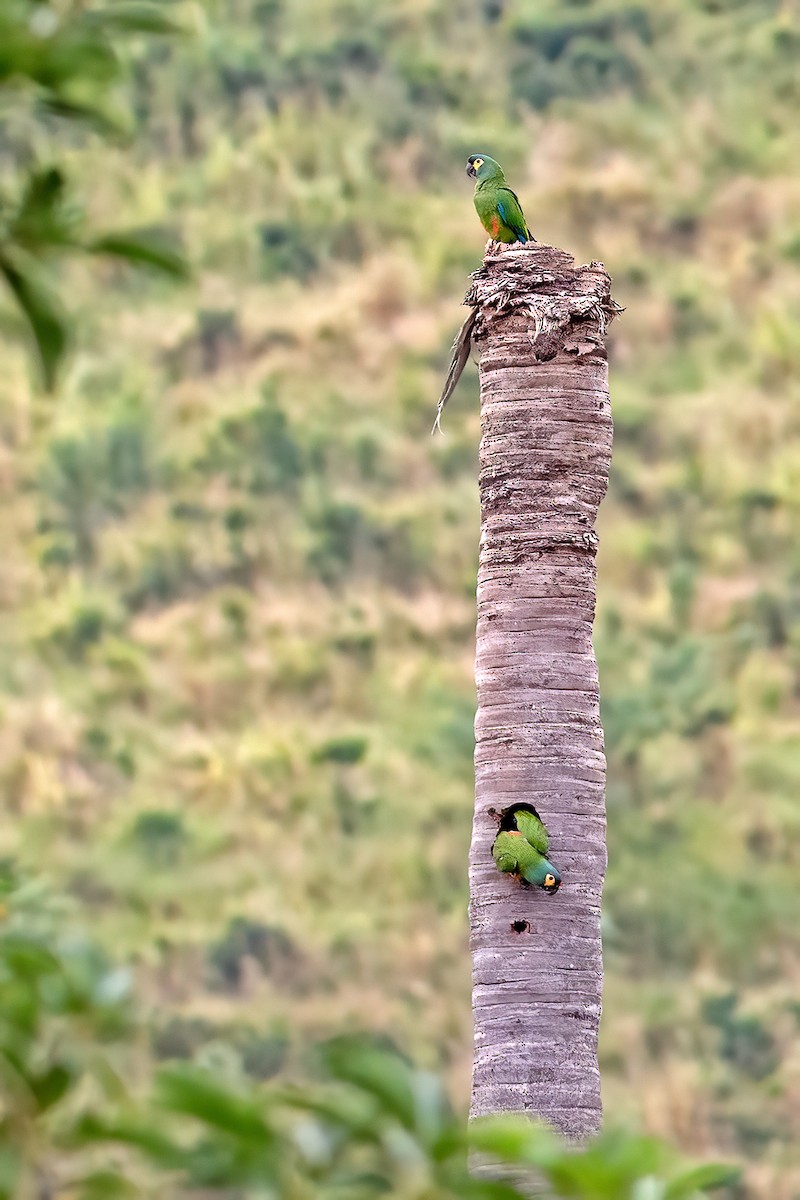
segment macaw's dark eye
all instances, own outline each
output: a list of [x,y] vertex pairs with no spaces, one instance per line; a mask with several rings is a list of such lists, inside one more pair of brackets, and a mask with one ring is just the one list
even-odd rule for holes
[[548,873],[545,878],[545,886],[550,887],[554,886],[556,881],[554,875]]

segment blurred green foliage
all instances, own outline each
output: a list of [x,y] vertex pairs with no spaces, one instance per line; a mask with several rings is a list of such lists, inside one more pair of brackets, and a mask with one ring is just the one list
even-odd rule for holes
[[[736,1179],[730,1168],[710,1165],[678,1173],[665,1151],[649,1140],[611,1135],[579,1155],[565,1148],[542,1129],[515,1119],[477,1122],[468,1127],[456,1116],[437,1077],[415,1070],[398,1053],[366,1039],[342,1038],[325,1043],[316,1053],[319,1081],[258,1087],[220,1066],[175,1065],[160,1069],[144,1097],[132,1090],[130,1039],[137,1029],[125,972],[115,970],[93,946],[75,934],[38,883],[18,883],[6,862],[0,882],[4,903],[0,951],[0,1196],[15,1200],[30,1196],[68,1197],[165,1196],[273,1197],[290,1200],[318,1197],[370,1198],[389,1195],[430,1200],[511,1200],[522,1195],[514,1186],[473,1177],[467,1170],[468,1151],[548,1182],[548,1195],[601,1200],[635,1200],[643,1191],[662,1200],[689,1200]],[[281,1042],[261,1040],[251,1030],[242,1059],[249,1076],[271,1076],[281,1066]],[[182,1042],[174,1025],[157,1042],[167,1058],[191,1058],[196,1029]]]
[[134,35],[175,35],[180,27],[166,4],[140,0],[116,0],[87,6],[74,0],[51,4],[36,0],[4,0],[0,21],[0,108],[11,129],[0,145],[5,166],[0,181],[0,271],[25,320],[34,343],[43,382],[52,388],[67,345],[69,329],[59,300],[44,270],[49,260],[69,254],[102,254],[180,278],[187,274],[184,259],[158,231],[141,229],[99,233],[86,224],[69,177],[61,165],[39,162],[39,151],[48,139],[36,132],[36,122],[48,129],[60,121],[90,127],[108,134],[121,133],[129,122],[116,94],[126,72],[120,42]]

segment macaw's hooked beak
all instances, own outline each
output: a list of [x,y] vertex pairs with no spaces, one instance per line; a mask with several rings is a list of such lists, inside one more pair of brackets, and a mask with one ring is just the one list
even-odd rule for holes
[[466,165],[466,172],[467,176],[474,179],[476,175],[476,171],[472,163],[468,161]]
[[561,877],[559,873],[548,872],[542,884],[543,889],[549,894],[553,895],[557,892],[561,885]]

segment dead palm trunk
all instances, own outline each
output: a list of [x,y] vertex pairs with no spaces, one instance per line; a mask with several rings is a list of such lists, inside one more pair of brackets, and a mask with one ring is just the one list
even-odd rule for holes
[[[600,905],[605,866],[605,763],[592,630],[595,601],[596,514],[607,485],[612,436],[604,339],[606,325],[619,309],[610,297],[610,281],[601,264],[576,269],[573,258],[557,249],[536,245],[490,251],[468,294],[472,340],[480,353],[482,432],[480,456],[481,531],[477,632],[476,803],[470,862],[475,1041],[472,1115],[514,1111],[541,1117],[572,1139],[581,1139],[600,1128],[601,1108],[597,1045],[602,979]],[[490,854],[500,812],[522,799],[534,803],[551,834],[550,857],[563,873],[562,888],[554,897],[499,873]]]

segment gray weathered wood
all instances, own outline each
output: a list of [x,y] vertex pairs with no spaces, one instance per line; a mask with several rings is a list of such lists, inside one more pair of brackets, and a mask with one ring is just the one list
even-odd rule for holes
[[[480,455],[481,528],[477,633],[476,802],[470,866],[475,1044],[472,1115],[514,1110],[541,1117],[570,1138],[580,1140],[600,1128],[601,1108],[597,1047],[602,981],[600,906],[605,866],[605,768],[596,664],[591,640],[595,601],[596,514],[607,485],[612,436],[604,342],[607,323],[619,310],[610,296],[610,280],[600,264],[577,268],[569,255],[537,244],[505,250],[492,246],[466,298],[473,309],[472,343],[480,355],[482,441]],[[563,886],[554,897],[496,871],[490,851],[497,828],[495,813],[523,797],[534,802],[551,833],[551,857],[563,874]]]

